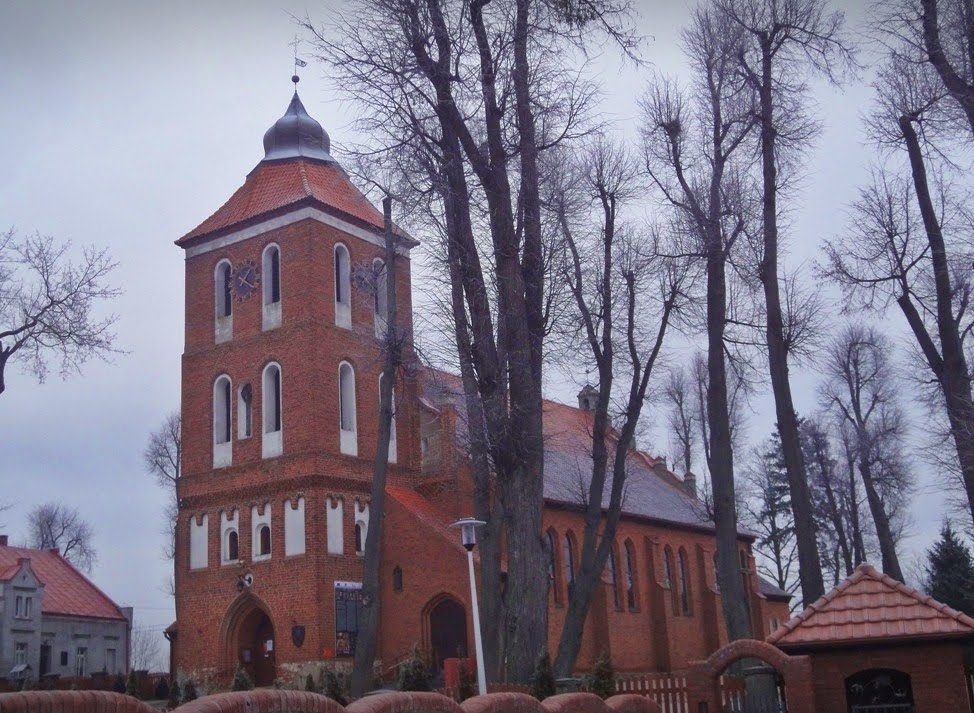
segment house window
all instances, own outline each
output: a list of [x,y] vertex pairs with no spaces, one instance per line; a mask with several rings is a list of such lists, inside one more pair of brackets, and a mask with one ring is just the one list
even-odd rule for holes
[[625,566],[626,588],[626,597],[628,609],[634,612],[637,608],[636,575],[635,553],[633,544],[631,540],[627,540],[624,545]]
[[106,649],[105,664],[105,670],[110,673],[117,673],[117,651],[113,648]]
[[270,527],[265,524],[258,526],[256,541],[256,555],[260,557],[269,557],[271,554],[271,534]]
[[393,571],[393,586],[394,592],[403,592],[403,571],[400,566],[396,566]]
[[339,369],[339,405],[340,427],[340,449],[342,453],[350,455],[357,455],[357,427],[355,393],[355,376],[353,368],[348,362],[341,362]]
[[361,583],[342,582],[335,585],[336,618],[336,644],[335,651],[338,656],[354,657],[359,623],[362,596]]
[[76,649],[75,674],[80,677],[83,677],[87,675],[87,647],[80,647],[79,645]]
[[60,653],[60,667],[67,667],[69,659],[69,652],[63,649]]
[[280,250],[277,245],[271,244],[264,249],[262,257],[262,292],[263,296],[262,323],[262,329],[266,331],[280,326],[281,320],[281,281]]
[[24,608],[24,618],[30,619],[32,615],[32,597],[25,597]]
[[335,246],[334,257],[335,309],[335,322],[337,326],[347,329],[351,329],[351,301],[350,256],[346,246],[340,243]]
[[685,550],[681,547],[678,554],[679,576],[679,592],[680,610],[682,614],[687,615],[691,614],[689,583],[687,557]]
[[356,554],[364,554],[364,545],[363,528],[361,522],[356,522],[354,530],[355,548]]
[[214,444],[213,465],[216,468],[230,465],[232,461],[231,422],[232,386],[228,376],[222,375],[214,382],[213,399],[213,440]]
[[546,536],[549,553],[548,573],[550,585],[553,597],[553,601],[558,605],[561,601],[560,590],[558,581],[557,562],[557,537],[554,529],[549,529]]
[[608,582],[612,589],[612,598],[613,604],[617,610],[621,610],[622,608],[618,583],[618,572],[615,548],[614,544],[610,547],[609,556],[606,563]]
[[374,297],[373,304],[374,311],[375,333],[377,337],[384,337],[386,332],[386,327],[388,318],[387,272],[383,261],[379,259],[373,260],[373,272],[375,279]]
[[272,363],[265,367],[262,380],[263,422],[263,432],[262,455],[266,458],[279,455],[283,452],[282,427],[282,379],[281,370],[278,364]]
[[565,534],[563,545],[563,564],[565,575],[564,577],[569,597],[570,598],[573,590],[575,579],[575,569],[574,542],[571,532]]
[[222,343],[232,338],[233,325],[232,320],[232,295],[231,291],[232,279],[232,267],[229,261],[223,260],[217,264],[215,275],[215,343]]
[[225,561],[230,562],[236,562],[239,558],[239,537],[237,531],[234,529],[230,529],[226,531],[225,553],[226,551]]
[[238,439],[244,439],[249,438],[252,434],[252,410],[253,390],[251,384],[247,383],[240,387],[238,391],[237,417],[238,427]]
[[24,597],[20,596],[16,596],[15,603],[15,618],[24,618]]
[[15,666],[25,666],[27,663],[27,643],[23,642],[17,642],[15,648],[15,661],[14,659]]

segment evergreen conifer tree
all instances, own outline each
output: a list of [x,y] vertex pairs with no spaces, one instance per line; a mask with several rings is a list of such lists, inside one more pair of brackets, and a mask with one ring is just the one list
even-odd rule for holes
[[926,573],[928,578],[927,593],[936,600],[969,615],[974,615],[974,560],[969,549],[957,536],[953,531],[950,522],[946,520],[941,531],[941,537],[927,553],[928,562]]
[[551,660],[549,653],[545,650],[538,659],[534,672],[531,679],[531,694],[540,701],[556,694],[556,685]]
[[596,661],[590,677],[589,686],[590,692],[595,694],[604,699],[608,698],[615,695],[615,682],[614,671],[609,656],[604,652]]
[[169,695],[167,701],[167,708],[171,710],[179,706],[181,699],[181,692],[178,679],[174,677],[169,690]]
[[247,691],[253,689],[253,683],[243,666],[238,666],[232,681],[231,690],[234,691]]

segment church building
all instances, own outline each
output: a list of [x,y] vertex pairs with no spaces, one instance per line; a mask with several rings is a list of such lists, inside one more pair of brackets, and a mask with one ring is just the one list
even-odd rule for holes
[[[175,562],[176,622],[169,628],[173,671],[224,684],[242,664],[260,686],[318,669],[324,662],[339,668],[351,665],[358,629],[364,544],[370,521],[370,481],[377,438],[382,336],[387,312],[383,290],[368,289],[362,274],[383,275],[383,216],[356,187],[330,152],[329,137],[295,93],[285,113],[264,135],[264,155],[225,204],[176,243],[185,253],[185,344],[182,362],[182,460]],[[382,604],[378,656],[386,676],[417,645],[437,663],[473,652],[465,551],[450,523],[472,512],[470,471],[463,446],[464,420],[459,380],[450,374],[429,370],[396,386],[382,557]],[[610,653],[616,671],[672,671],[717,649],[726,640],[714,570],[714,529],[696,495],[692,477],[676,477],[660,458],[634,451],[625,510],[604,581],[587,620],[579,667],[586,670],[602,652]],[[546,472],[544,526],[551,552],[549,610],[551,647],[556,645],[580,551],[583,519],[577,495],[579,479],[590,467],[590,400],[583,389],[577,406],[545,402]],[[740,570],[748,589],[755,637],[762,638],[788,617],[789,595],[759,579],[751,552],[752,534],[740,533]],[[399,325],[411,332],[410,252],[419,243],[396,227],[396,288]]]

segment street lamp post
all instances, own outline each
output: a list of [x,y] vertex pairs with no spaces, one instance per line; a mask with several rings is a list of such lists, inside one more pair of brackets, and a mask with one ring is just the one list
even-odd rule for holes
[[476,542],[476,528],[485,525],[485,522],[472,518],[464,518],[451,525],[461,530],[462,543],[467,552],[471,597],[471,604],[474,628],[476,654],[478,678],[478,694],[487,695],[487,685],[482,641],[478,599],[473,556],[473,552]]

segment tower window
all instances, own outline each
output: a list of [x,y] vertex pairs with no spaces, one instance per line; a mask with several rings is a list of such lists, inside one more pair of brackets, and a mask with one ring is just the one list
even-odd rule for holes
[[257,530],[256,547],[256,555],[260,557],[269,557],[271,554],[271,534],[270,527],[265,524],[259,526]]
[[351,299],[350,256],[346,246],[340,243],[335,246],[334,254],[335,314],[336,325],[347,329],[351,328]]
[[339,405],[340,427],[340,449],[342,453],[350,455],[357,455],[357,428],[355,394],[355,376],[353,367],[347,362],[341,362],[339,369]]
[[354,531],[355,543],[355,549],[357,554],[364,554],[364,545],[363,528],[361,522],[356,522]]
[[280,455],[283,449],[282,432],[282,378],[280,366],[274,362],[265,367],[262,380],[262,395],[263,407],[262,411],[263,429],[263,436],[262,453],[265,458]]
[[373,305],[374,309],[375,333],[377,337],[384,337],[388,320],[387,279],[387,273],[384,262],[377,258],[373,263],[374,284],[375,284]]
[[227,531],[226,538],[226,554],[225,561],[230,562],[236,562],[239,558],[239,537],[236,530],[231,529]]
[[231,427],[231,415],[232,389],[230,380],[227,375],[219,376],[214,384],[213,405],[213,432],[214,448],[213,463],[214,467],[223,467],[231,464],[232,460]]
[[266,246],[262,256],[262,278],[263,289],[262,329],[266,331],[280,326],[281,320],[281,279],[280,248],[274,244]]
[[215,273],[215,343],[222,343],[232,338],[232,295],[231,291],[232,281],[232,266],[228,260],[221,260],[217,265]]
[[249,438],[252,434],[252,412],[253,390],[251,384],[247,383],[240,387],[238,394],[238,439],[244,439]]

